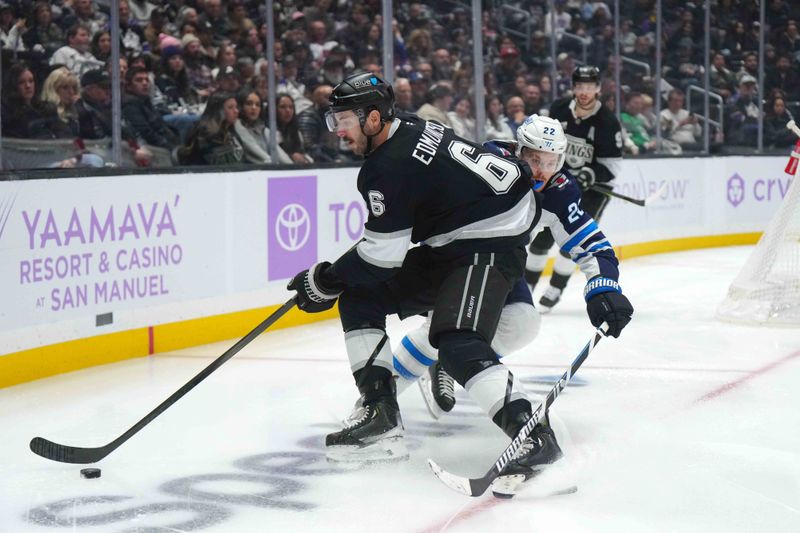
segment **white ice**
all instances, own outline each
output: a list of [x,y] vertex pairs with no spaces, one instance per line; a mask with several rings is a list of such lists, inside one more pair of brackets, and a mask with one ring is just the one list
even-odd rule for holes
[[[714,309],[752,248],[739,247],[650,256],[622,262],[621,284],[636,307],[635,319],[619,339],[603,339],[553,408],[563,423],[560,433],[567,459],[511,501],[465,497],[445,487],[426,469],[429,456],[451,471],[476,476],[485,472],[508,441],[460,390],[456,409],[437,423],[429,418],[415,387],[400,398],[412,458],[400,464],[341,467],[324,461],[322,440],[350,410],[355,394],[337,321],[265,333],[155,421],[98,464],[103,477],[92,481],[79,477],[80,466],[46,461],[27,450],[34,435],[71,445],[98,446],[113,440],[230,346],[227,342],[104,366],[0,390],[0,532],[210,531],[215,532],[314,531],[484,532],[489,531],[628,532],[798,532],[800,524],[800,331],[725,324],[714,320]],[[505,360],[531,391],[542,393],[592,336],[575,275],[562,302],[544,320],[540,337],[529,348]],[[395,344],[415,323],[391,322],[389,330]],[[549,496],[549,492],[574,484],[580,489],[573,495]]]

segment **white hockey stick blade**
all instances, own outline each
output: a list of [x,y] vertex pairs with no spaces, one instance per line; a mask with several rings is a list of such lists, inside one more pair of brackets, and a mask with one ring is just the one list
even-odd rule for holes
[[431,459],[428,459],[427,462],[435,476],[447,486],[460,493],[469,496],[473,496],[469,478],[461,477],[448,472]]
[[668,184],[665,180],[659,189],[649,196],[644,200],[644,205],[648,205],[655,201],[659,199],[666,190],[668,185]]
[[799,128],[794,120],[790,120],[787,124],[786,127],[792,131],[799,137],[800,137],[800,126]]

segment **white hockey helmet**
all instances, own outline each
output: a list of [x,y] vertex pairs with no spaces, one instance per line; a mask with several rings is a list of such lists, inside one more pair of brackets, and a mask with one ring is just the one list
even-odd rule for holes
[[567,140],[560,122],[552,118],[534,114],[526,118],[518,128],[516,134],[517,145],[516,156],[521,157],[522,148],[526,147],[535,150],[559,154],[558,164],[555,173],[561,169],[565,161],[565,154],[567,146]]

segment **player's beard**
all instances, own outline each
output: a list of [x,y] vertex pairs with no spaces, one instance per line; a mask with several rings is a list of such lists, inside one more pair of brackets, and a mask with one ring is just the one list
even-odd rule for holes
[[354,154],[359,155],[364,155],[367,150],[367,138],[363,133],[352,139],[353,142],[349,145]]

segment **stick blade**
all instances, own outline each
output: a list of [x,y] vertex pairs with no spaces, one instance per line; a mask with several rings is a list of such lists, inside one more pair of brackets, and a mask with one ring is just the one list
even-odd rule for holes
[[431,459],[428,459],[427,462],[433,473],[440,481],[453,490],[465,495],[475,497],[482,495],[486,488],[480,491],[480,487],[476,487],[473,480],[452,474],[448,472]]
[[44,458],[55,461],[72,464],[88,464],[97,462],[106,455],[103,448],[81,448],[62,445],[40,437],[34,437],[30,443],[30,448],[32,452]]

